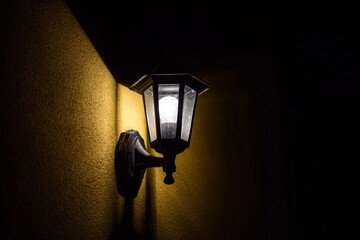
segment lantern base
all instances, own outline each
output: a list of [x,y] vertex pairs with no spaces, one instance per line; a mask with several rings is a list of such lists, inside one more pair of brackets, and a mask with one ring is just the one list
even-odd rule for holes
[[150,155],[145,149],[144,140],[136,130],[130,130],[121,133],[115,151],[115,169],[118,193],[122,196],[128,198],[135,198],[137,195],[143,179],[146,169],[152,167],[162,167],[167,174],[164,181],[166,184],[170,184],[174,183],[174,179],[172,178],[172,174],[175,170],[175,156],[165,156],[165,158],[160,158]]

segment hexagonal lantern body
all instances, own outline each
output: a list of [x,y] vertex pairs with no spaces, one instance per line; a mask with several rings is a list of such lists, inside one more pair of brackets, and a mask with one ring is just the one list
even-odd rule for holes
[[191,137],[191,133],[197,97],[209,89],[209,85],[198,78],[188,73],[175,73],[173,74],[150,74],[142,76],[139,80],[132,85],[130,89],[143,95],[144,106],[146,114],[147,124],[150,142],[150,146],[163,155],[175,155],[182,152],[189,147]]

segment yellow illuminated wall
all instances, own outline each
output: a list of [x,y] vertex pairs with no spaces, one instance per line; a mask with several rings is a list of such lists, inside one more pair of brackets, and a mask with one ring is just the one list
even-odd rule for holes
[[116,130],[116,83],[91,43],[71,12],[63,1],[5,1],[0,2],[0,33],[1,62],[0,67],[1,85],[0,96],[1,118],[0,122],[1,136],[0,146],[1,200],[1,235],[9,235],[4,239],[108,239],[111,234],[115,213],[114,208],[117,198],[113,162],[114,148],[117,139]]
[[[128,202],[117,194],[114,167],[114,151],[120,132],[136,128],[147,143],[146,123],[141,96],[116,82],[71,12],[62,0],[15,1],[5,0],[0,2],[0,82],[0,108],[1,112],[0,125],[0,179],[1,233],[10,239],[125,239],[130,236],[139,238],[172,240],[227,239],[284,239],[268,216],[282,216],[281,200],[269,191],[272,177],[266,177],[266,167],[270,158],[275,158],[276,141],[272,134],[277,127],[270,113],[274,111],[271,86],[275,85],[261,66],[250,69],[241,63],[237,66],[205,70],[196,74],[211,84],[211,89],[198,99],[190,148],[178,155],[176,160],[177,170],[174,174],[175,183],[171,186],[163,184],[164,173],[161,168],[147,170],[137,198]],[[264,71],[262,76],[251,75],[259,70]]]

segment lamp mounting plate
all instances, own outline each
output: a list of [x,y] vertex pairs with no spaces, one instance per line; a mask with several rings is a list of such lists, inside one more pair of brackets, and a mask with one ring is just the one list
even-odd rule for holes
[[118,142],[116,146],[115,157],[115,167],[117,186],[118,193],[123,197],[134,198],[137,196],[146,168],[138,167],[136,165],[136,149],[139,148],[139,144],[144,149],[145,147],[144,140],[137,131],[133,130],[128,130],[127,132],[122,132],[119,138]]

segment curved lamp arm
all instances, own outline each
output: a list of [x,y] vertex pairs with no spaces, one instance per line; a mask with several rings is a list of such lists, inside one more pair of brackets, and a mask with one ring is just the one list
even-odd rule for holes
[[126,132],[122,132],[117,143],[115,153],[115,168],[118,192],[121,196],[133,198],[136,197],[138,192],[146,169],[154,167],[163,167],[163,171],[167,174],[164,180],[165,185],[174,183],[174,179],[171,174],[176,171],[175,160],[175,154],[164,154],[164,158],[160,158],[150,155],[145,149],[144,140],[136,130],[127,130]]

